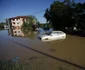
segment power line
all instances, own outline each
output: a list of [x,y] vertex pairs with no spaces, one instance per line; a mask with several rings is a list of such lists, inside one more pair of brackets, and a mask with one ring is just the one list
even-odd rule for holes
[[46,10],[47,9],[44,9],[42,10],[32,14],[33,15],[39,14],[40,13]]
[[[31,15],[34,15],[40,13],[44,11],[48,8],[50,7],[47,7],[47,8],[37,12]],[[52,0],[55,1],[57,0]]]
[[[34,15],[40,13],[44,11],[48,8],[50,7],[47,7],[47,8],[40,11],[33,14],[31,15]],[[57,0],[52,0],[55,1]]]

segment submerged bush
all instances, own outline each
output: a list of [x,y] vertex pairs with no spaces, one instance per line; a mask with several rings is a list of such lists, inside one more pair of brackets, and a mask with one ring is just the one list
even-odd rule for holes
[[7,61],[0,61],[0,70],[23,70],[23,66],[19,63],[16,61],[17,62]]

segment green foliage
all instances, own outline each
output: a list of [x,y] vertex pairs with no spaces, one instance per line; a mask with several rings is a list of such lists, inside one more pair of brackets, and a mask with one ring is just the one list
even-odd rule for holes
[[[50,8],[47,8],[45,13],[44,16],[47,20],[47,23],[48,21],[51,25],[52,23],[52,27],[53,25],[54,29],[59,30],[64,30],[66,26],[67,27],[69,28],[67,29],[73,29],[73,27],[78,26],[82,25],[81,24],[82,21],[84,21],[84,19],[83,17],[81,21],[80,19],[81,19],[80,15],[84,15],[85,13],[84,14],[85,10],[85,3],[81,4],[81,3],[76,4],[75,2],[74,4],[74,0],[70,1],[72,0],[65,0],[62,2],[58,1],[54,1],[54,3],[50,5]],[[82,27],[78,27],[80,28]]]
[[36,23],[39,28],[40,26],[40,22],[38,20],[37,23]]
[[23,70],[23,66],[17,62],[7,61],[0,61],[0,70]]
[[33,30],[33,25],[37,23],[37,21],[36,17],[32,16],[27,16],[29,17],[25,20],[27,21],[24,21],[24,24],[22,26],[22,31],[27,34],[28,32]]
[[25,21],[31,25],[38,22],[37,21],[37,20],[35,16],[28,16],[28,19]]
[[45,24],[40,24],[40,27],[43,28],[45,27]]
[[22,26],[22,31],[26,33],[30,30],[30,27],[28,23],[24,22],[24,24]]
[[0,24],[0,29],[4,29],[4,25],[6,25],[6,23],[2,22]]
[[75,5],[74,12],[74,18],[76,21],[76,25],[79,30],[85,30],[85,3],[81,3],[83,4],[79,3]]
[[0,28],[4,28],[4,25],[0,23]]
[[[60,29],[64,27],[65,26],[64,22],[67,18],[68,14],[67,10],[67,6],[65,5],[64,4],[64,3],[57,1],[52,4],[51,5],[49,11],[47,8],[45,15],[44,16],[47,20],[48,21],[51,23],[53,24],[51,25],[55,28],[53,29]],[[65,23],[66,23],[66,22],[65,21]]]

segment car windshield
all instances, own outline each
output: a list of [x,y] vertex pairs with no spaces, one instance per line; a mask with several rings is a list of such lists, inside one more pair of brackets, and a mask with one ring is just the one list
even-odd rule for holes
[[53,32],[47,32],[46,35],[49,35]]
[[63,34],[63,32],[52,32],[53,34],[57,34],[55,33],[59,34]]

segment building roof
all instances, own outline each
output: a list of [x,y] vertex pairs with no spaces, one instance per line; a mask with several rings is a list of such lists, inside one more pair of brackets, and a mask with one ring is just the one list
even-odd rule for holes
[[15,16],[17,17],[8,18],[11,19],[15,19],[24,18],[28,18],[30,16]]

